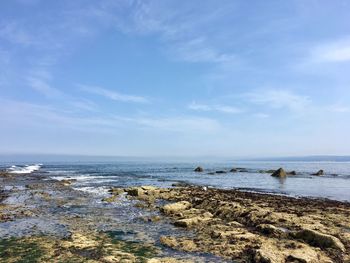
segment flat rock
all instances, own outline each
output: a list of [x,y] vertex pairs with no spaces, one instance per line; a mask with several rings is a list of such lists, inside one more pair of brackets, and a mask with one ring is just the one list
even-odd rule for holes
[[171,203],[173,204],[168,204],[164,206],[163,205],[162,211],[166,214],[172,214],[180,212],[188,209],[191,208],[191,203],[190,203],[187,201],[179,201],[181,202]]

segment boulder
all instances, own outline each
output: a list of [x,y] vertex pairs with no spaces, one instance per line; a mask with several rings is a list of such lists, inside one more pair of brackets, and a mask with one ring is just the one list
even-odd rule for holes
[[308,229],[304,229],[294,234],[296,238],[302,239],[310,245],[322,248],[334,248],[339,250],[345,252],[345,248],[342,242],[337,238],[331,235],[325,234],[322,233],[314,230]]
[[199,166],[193,170],[196,172],[202,172],[205,170],[201,167]]
[[189,209],[191,207],[191,203],[190,203],[186,201],[182,201],[174,203],[165,205],[161,210],[166,214],[173,214]]
[[322,169],[320,170],[316,173],[315,173],[311,175],[320,176],[324,175],[324,171]]
[[145,194],[145,191],[140,187],[133,187],[126,189],[126,193],[127,191],[128,195],[133,196],[140,196]]
[[279,169],[275,171],[275,172],[271,174],[271,176],[276,177],[286,177],[286,173],[283,168],[279,168]]

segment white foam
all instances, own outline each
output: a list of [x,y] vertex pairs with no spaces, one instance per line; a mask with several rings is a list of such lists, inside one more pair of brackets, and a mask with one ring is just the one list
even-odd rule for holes
[[23,167],[19,166],[13,165],[9,168],[7,169],[8,173],[19,174],[29,174],[35,171],[37,171],[41,168],[42,164],[36,164],[32,165],[27,165]]
[[108,195],[108,193],[109,187],[102,186],[100,187],[73,187],[73,189],[85,192],[91,193],[98,196],[104,196]]

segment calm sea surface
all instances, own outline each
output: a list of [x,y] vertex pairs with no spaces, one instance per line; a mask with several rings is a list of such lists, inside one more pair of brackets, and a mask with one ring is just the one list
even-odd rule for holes
[[[98,194],[106,193],[110,186],[156,185],[166,187],[178,182],[182,182],[206,186],[229,189],[242,189],[254,191],[284,194],[294,196],[305,196],[327,198],[344,201],[350,201],[350,162],[250,162],[228,163],[178,163],[164,162],[160,163],[140,162],[115,162],[111,163],[43,163],[40,169],[33,172],[45,173],[49,177],[57,179],[77,179],[74,188]],[[287,171],[296,171],[298,175],[280,179],[271,177],[269,173],[261,173],[260,170],[276,169],[282,167]],[[0,169],[9,168],[14,165],[13,169],[21,169],[25,165],[34,165],[31,163],[2,163]],[[207,174],[220,170],[228,171],[235,167],[247,168],[247,172],[216,174]],[[325,170],[325,176],[312,176],[311,174],[321,169]],[[199,165],[206,170],[202,173],[196,173],[192,170]]]

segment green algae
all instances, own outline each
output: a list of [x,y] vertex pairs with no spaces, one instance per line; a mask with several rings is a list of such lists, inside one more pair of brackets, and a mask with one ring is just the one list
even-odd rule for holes
[[4,239],[0,240],[0,261],[6,263],[6,262],[27,263],[34,263],[38,262],[44,253],[44,250],[35,242],[31,242],[29,241],[23,242],[23,239],[13,238],[8,239]]
[[146,245],[142,243],[134,241],[129,241],[121,240],[122,235],[125,234],[123,231],[119,231],[117,230],[115,231],[110,231],[106,232],[106,233],[110,239],[111,238],[113,244],[115,244],[119,247],[121,251],[132,254],[137,257],[141,259],[147,259],[152,258],[157,256],[159,252],[159,249],[154,246],[150,244],[146,244]]

